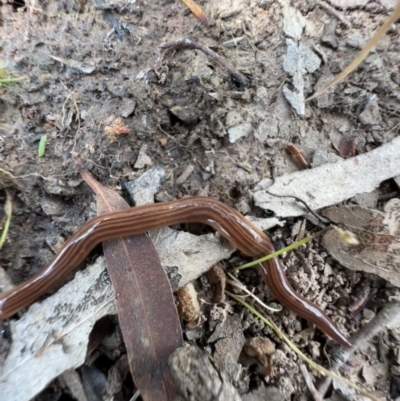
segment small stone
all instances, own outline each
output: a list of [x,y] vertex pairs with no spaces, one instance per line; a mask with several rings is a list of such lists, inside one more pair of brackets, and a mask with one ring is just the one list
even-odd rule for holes
[[154,167],[142,174],[139,178],[134,181],[129,182],[125,184],[126,188],[135,204],[137,206],[154,202],[154,197],[156,193],[158,193],[160,187],[164,180],[165,175],[165,171],[160,167]]
[[369,193],[360,194],[355,196],[354,199],[361,207],[366,208],[372,208],[372,209],[376,208],[378,200],[379,195],[379,191],[380,190],[376,189],[375,190]]
[[41,200],[40,205],[42,208],[45,214],[49,216],[57,216],[61,215],[65,213],[65,205],[60,201],[56,198],[53,198],[48,196],[44,196]]
[[180,120],[186,124],[190,124],[198,122],[199,116],[193,109],[186,106],[182,107],[182,106],[177,105],[175,106],[174,106],[169,109],[172,114],[173,114]]
[[229,141],[230,143],[234,143],[239,139],[250,134],[253,130],[251,122],[247,122],[230,128],[228,129]]
[[132,99],[130,99],[124,101],[121,109],[120,112],[121,117],[126,118],[132,115],[136,107],[136,101]]
[[380,125],[382,124],[382,120],[380,112],[380,108],[377,99],[378,98],[374,95],[369,102],[368,102],[363,111],[359,116],[359,121],[364,125]]
[[330,163],[334,163],[342,159],[334,153],[330,153],[320,150],[317,149],[313,154],[312,163],[311,163],[313,168],[317,167],[324,164]]
[[335,19],[331,19],[325,26],[323,35],[321,39],[321,42],[326,45],[334,49],[338,48],[338,42],[335,31],[336,30],[337,22]]
[[273,370],[273,365],[271,364],[270,357],[275,351],[275,347],[273,343],[267,338],[261,337],[255,337],[248,339],[243,349],[246,354],[254,359],[257,363],[263,367],[264,374],[269,375]]
[[147,145],[143,145],[140,150],[139,153],[138,157],[134,166],[135,168],[140,169],[144,168],[146,166],[152,166],[153,164],[151,158],[146,154],[148,146]]
[[365,308],[363,311],[363,318],[368,322],[372,320],[375,316],[375,312],[369,309]]

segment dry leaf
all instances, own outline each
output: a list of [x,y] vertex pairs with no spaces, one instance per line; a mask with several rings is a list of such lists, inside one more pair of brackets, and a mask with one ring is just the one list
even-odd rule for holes
[[303,204],[292,197],[296,197],[304,201],[312,210],[316,210],[339,203],[359,194],[372,192],[384,180],[400,175],[400,138],[396,138],[389,142],[367,153],[351,158],[321,165],[315,168],[301,171],[279,177],[273,182],[269,179],[262,180],[255,188],[254,198],[256,205],[266,210],[273,210],[277,216],[285,217],[302,215],[309,212]]
[[[156,249],[147,234],[142,234],[103,242],[103,248],[108,270],[116,296],[118,315],[122,333],[127,350],[129,364],[135,384],[139,390],[144,401],[171,401],[176,394],[175,384],[168,367],[168,358],[175,349],[183,345],[180,321],[177,313],[171,288],[167,275],[161,265]],[[97,199],[98,214],[129,208],[128,204],[116,193],[102,186],[87,172],[81,172],[82,176],[96,193]]]
[[357,235],[361,245],[349,247],[342,243],[336,230],[331,230],[324,235],[322,244],[326,247],[330,254],[340,263],[351,270],[362,271],[375,274],[385,279],[394,285],[400,287],[400,199],[392,199],[385,205],[384,213],[362,208],[358,206],[344,206],[336,208],[331,208],[323,211],[323,215],[329,218],[336,223],[343,224]]

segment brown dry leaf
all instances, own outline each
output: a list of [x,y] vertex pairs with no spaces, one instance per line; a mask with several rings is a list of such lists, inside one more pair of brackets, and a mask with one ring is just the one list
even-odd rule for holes
[[121,118],[117,118],[113,123],[111,126],[106,126],[104,130],[105,133],[109,136],[111,141],[115,141],[116,140],[116,136],[125,134],[129,134],[131,131],[131,129],[125,126]]
[[392,26],[400,17],[400,2],[396,8],[393,12],[380,28],[373,36],[363,49],[362,49],[348,66],[331,81],[313,95],[305,100],[309,101],[319,96],[324,93],[330,88],[343,79],[349,75],[353,70],[357,68],[375,46],[383,35],[385,35]]
[[331,208],[323,211],[323,215],[329,218],[334,222],[338,224],[343,224],[356,235],[360,243],[358,246],[350,247],[343,244],[336,230],[331,230],[326,233],[323,238],[322,244],[336,260],[344,266],[352,270],[361,271],[375,274],[385,279],[394,285],[400,287],[400,199],[392,199],[384,206],[384,213],[377,211],[362,208],[359,206],[344,206],[336,208]]
[[[145,234],[137,235],[103,242],[103,248],[109,274],[115,291],[119,321],[127,350],[129,364],[133,379],[144,401],[171,401],[176,394],[176,387],[168,367],[168,358],[175,349],[183,345],[181,327],[168,277],[162,267],[156,250],[150,238]],[[130,207],[117,193],[100,185],[87,171],[81,171],[82,177],[97,195],[97,203],[98,215]]]

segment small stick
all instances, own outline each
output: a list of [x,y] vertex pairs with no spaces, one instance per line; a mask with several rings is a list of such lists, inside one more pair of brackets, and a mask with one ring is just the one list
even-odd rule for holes
[[298,197],[291,195],[280,195],[269,192],[271,191],[265,190],[266,193],[272,196],[278,197],[281,198],[291,198],[300,203],[305,207],[305,209],[320,221],[324,224],[329,224],[330,220],[322,217],[311,209],[310,207],[305,201]]
[[[350,338],[351,343],[353,344],[352,348],[344,350],[342,347],[336,347],[332,353],[332,358],[333,362],[330,371],[334,373],[338,372],[340,368],[350,357],[356,351],[361,348],[375,336],[387,328],[390,324],[399,320],[398,317],[400,313],[400,302],[393,301],[384,306],[374,319],[369,322]],[[325,377],[320,383],[318,387],[319,393],[323,396],[325,395],[332,381],[332,377]]]
[[189,39],[184,39],[171,42],[167,42],[159,44],[159,48],[168,50],[173,49],[197,49],[202,51],[208,56],[215,61],[221,66],[227,69],[234,78],[244,86],[248,85],[248,79],[234,67],[231,63],[208,47],[198,42],[193,41]]
[[176,179],[175,184],[176,185],[180,185],[184,183],[194,170],[194,165],[190,164],[189,164],[178,178]]
[[305,381],[307,386],[315,401],[322,401],[322,397],[321,396],[316,389],[314,385],[310,375],[305,365],[304,364],[300,364],[300,369]]
[[316,2],[319,6],[323,8],[329,13],[335,17],[343,23],[347,28],[351,28],[352,26],[352,24],[339,12],[330,5],[326,3],[327,2],[321,0],[317,0],[317,2]]
[[392,26],[400,17],[400,2],[396,8],[386,21],[383,24],[361,51],[359,52],[349,65],[340,73],[336,76],[327,84],[310,97],[305,100],[309,101],[319,96],[324,93],[330,88],[340,81],[348,76],[351,72],[357,68],[375,46],[383,35],[385,35]]
[[182,0],[182,1],[191,11],[203,24],[204,25],[207,27],[211,24],[201,8],[192,0]]

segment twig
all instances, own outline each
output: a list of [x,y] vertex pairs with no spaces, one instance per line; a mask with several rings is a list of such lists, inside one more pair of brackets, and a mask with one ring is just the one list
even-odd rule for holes
[[311,377],[305,365],[304,364],[300,364],[300,368],[301,372],[302,373],[305,380],[307,386],[315,401],[322,401],[322,397],[321,396],[316,389],[313,382]]
[[[361,348],[376,335],[392,323],[397,318],[399,321],[400,309],[400,302],[391,302],[384,306],[382,310],[376,315],[376,317],[367,324],[350,338],[350,342],[354,345],[349,349],[344,349],[341,347],[336,347],[332,353],[333,364],[330,370],[332,372],[337,372],[340,368],[350,357],[354,352]],[[324,396],[328,389],[333,379],[327,377],[319,383],[318,390],[322,397]]]
[[351,24],[345,17],[334,8],[328,4],[324,1],[320,0],[317,0],[316,3],[323,8],[332,15],[342,22],[347,28],[351,28],[352,25]]
[[307,102],[319,96],[324,93],[330,88],[337,83],[349,75],[353,70],[357,68],[375,46],[383,35],[387,32],[400,16],[400,2],[396,8],[393,12],[380,28],[373,36],[370,40],[360,52],[356,56],[353,60],[347,67],[325,86],[319,90],[313,95],[306,100]]
[[189,39],[183,39],[172,42],[162,43],[159,46],[160,49],[164,49],[168,50],[173,49],[196,49],[200,50],[223,67],[227,69],[234,78],[244,86],[248,85],[248,79],[234,67],[231,63],[208,47],[198,42],[193,41]]
[[324,224],[329,224],[330,222],[331,221],[326,218],[324,218],[320,216],[310,208],[310,207],[305,201],[300,198],[296,196],[290,195],[280,195],[269,192],[271,191],[265,190],[266,193],[272,196],[282,198],[291,198],[300,203],[305,207],[305,209],[320,221]]

